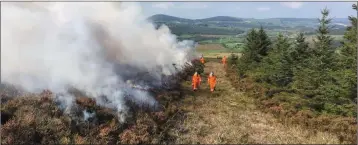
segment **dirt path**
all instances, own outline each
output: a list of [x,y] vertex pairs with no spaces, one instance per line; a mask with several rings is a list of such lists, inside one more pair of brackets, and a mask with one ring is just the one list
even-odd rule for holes
[[225,76],[225,72],[221,64],[214,62],[208,62],[206,65],[204,74],[214,71],[218,78],[217,90],[212,95],[209,91],[206,75],[204,76],[202,85],[199,91],[195,92],[189,91],[191,82],[186,82],[185,84],[187,91],[185,98],[181,107],[185,112],[184,120],[179,124],[179,129],[171,131],[178,137],[175,143],[197,143],[206,144],[229,143],[269,143],[294,144],[292,143],[328,144],[339,143],[338,138],[335,136],[327,133],[319,132],[313,133],[296,126],[285,126],[278,122],[272,115],[264,113],[258,110],[255,105],[254,100],[240,92],[237,92],[230,82]]

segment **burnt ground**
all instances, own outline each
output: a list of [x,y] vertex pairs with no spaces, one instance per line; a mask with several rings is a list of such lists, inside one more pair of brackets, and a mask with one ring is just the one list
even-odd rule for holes
[[[45,92],[39,96],[29,95],[25,97],[18,97],[2,102],[1,111],[1,143],[6,144],[12,143],[33,144],[84,144],[88,143],[97,144],[119,144],[178,143],[182,144],[187,143],[194,144],[199,143],[203,144],[230,143],[238,144],[239,143],[268,143],[295,144],[299,143],[322,144],[331,144],[340,143],[338,138],[334,135],[326,132],[313,132],[294,125],[286,125],[279,121],[271,114],[260,111],[254,99],[243,92],[238,91],[231,84],[222,65],[217,60],[213,59],[208,61],[205,65],[204,73],[202,75],[203,82],[199,90],[194,93],[191,89],[191,84],[190,79],[184,81],[181,89],[171,91],[163,92],[156,96],[163,109],[162,111],[154,112],[143,109],[133,108],[131,120],[124,124],[117,121],[118,115],[108,108],[96,106],[93,100],[83,97],[78,97],[76,101],[77,106],[71,111],[76,112],[71,115],[64,113],[53,101],[49,96],[50,92]],[[210,71],[214,71],[218,78],[218,83],[215,93],[210,93],[207,82],[207,76]],[[96,117],[88,119],[86,122],[83,118],[82,111],[96,112]]]
[[[190,75],[195,71],[199,71],[203,69],[202,64],[197,60],[193,60],[191,65],[186,64],[181,72],[173,76],[169,76],[162,86],[157,86],[148,90],[158,102],[155,109],[148,106],[137,106],[128,95],[125,104],[130,108],[127,112],[118,112],[105,106],[98,106],[95,100],[90,98],[80,91],[74,88],[68,91],[76,97],[71,108],[64,109],[56,99],[56,95],[49,90],[45,90],[40,94],[23,93],[10,85],[0,85],[1,107],[1,144],[100,144],[128,144],[169,143],[175,141],[176,136],[167,133],[169,129],[175,127],[177,120],[182,120],[183,112],[179,107],[183,94],[181,83],[182,80],[190,79]],[[128,114],[126,122],[119,122],[119,117],[123,115],[122,113]],[[106,96],[101,96],[103,100],[106,100]]]

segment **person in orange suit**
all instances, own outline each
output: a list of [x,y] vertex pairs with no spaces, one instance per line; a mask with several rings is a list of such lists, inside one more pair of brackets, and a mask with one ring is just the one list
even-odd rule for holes
[[212,71],[209,75],[208,80],[209,85],[211,93],[212,92],[215,90],[216,84],[216,77]]
[[224,66],[225,68],[227,65],[227,57],[225,55],[222,59],[222,63]]
[[196,91],[201,83],[202,80],[201,79],[200,75],[196,72],[195,72],[192,78],[192,87],[194,91]]
[[200,61],[203,65],[205,62],[204,58],[205,57],[201,56]]

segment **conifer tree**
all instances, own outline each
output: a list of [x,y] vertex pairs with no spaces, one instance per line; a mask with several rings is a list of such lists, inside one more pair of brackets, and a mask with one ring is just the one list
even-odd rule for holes
[[[347,27],[346,31],[343,38],[344,38],[343,42],[341,43],[343,44],[342,48],[340,52],[341,56],[339,57],[341,58],[343,67],[347,68],[345,69],[349,69],[356,70],[357,68],[357,45],[357,18],[353,16],[349,16],[348,19],[350,20],[351,24],[351,26]],[[353,9],[357,11],[357,8],[355,4],[351,7],[353,7]]]
[[[348,17],[351,23],[351,26],[347,27],[346,31],[344,35],[344,39],[342,43],[343,45],[341,49],[339,58],[340,62],[340,68],[341,68],[336,77],[336,78],[340,84],[340,87],[343,89],[341,94],[345,96],[345,98],[349,99],[352,101],[356,101],[355,99],[357,96],[357,17],[351,16]],[[351,7],[357,12],[357,8],[355,4]]]
[[244,49],[237,65],[240,77],[241,76],[243,76],[247,70],[248,70],[254,67],[255,64],[256,66],[256,62],[259,58],[258,51],[258,46],[257,31],[254,29],[252,29],[247,33],[244,45]]
[[270,49],[271,41],[262,26],[258,31],[254,29],[252,29],[248,32],[246,36],[244,48],[243,55],[240,59],[238,66],[239,72],[241,76],[243,75],[245,71],[249,70],[256,69],[262,61],[263,57],[267,56]]
[[311,56],[311,49],[310,49],[308,44],[305,39],[306,39],[303,33],[301,32],[296,36],[293,48],[290,54],[291,57],[293,62],[297,67],[299,64],[303,64],[307,63],[307,59]]
[[251,29],[247,34],[246,36],[244,48],[242,60],[248,63],[252,63],[253,61],[257,61],[259,59],[258,52],[258,34],[256,30],[255,29]]
[[291,63],[292,63],[290,56],[290,44],[288,38],[283,36],[281,33],[279,33],[276,41],[273,48],[268,52],[268,56],[263,59],[262,68],[265,70],[262,72],[266,72],[264,76],[264,79],[269,83],[275,84],[275,85],[283,87],[287,85],[291,82],[293,76]]
[[262,26],[261,26],[259,30],[257,35],[258,39],[258,48],[260,57],[261,58],[257,61],[260,62],[262,57],[267,56],[270,49],[271,43],[271,42],[268,36]]
[[319,20],[320,25],[319,26],[317,30],[316,29],[317,34],[314,40],[314,45],[313,54],[318,58],[314,60],[316,61],[314,62],[318,64],[317,68],[321,70],[321,72],[325,72],[329,71],[334,68],[334,63],[336,62],[335,57],[335,49],[332,45],[333,39],[329,34],[331,28],[330,24],[332,19],[328,18],[329,14],[329,10],[325,7],[321,12],[322,16]]
[[[304,44],[303,37],[301,33],[296,40],[302,42],[297,42],[294,50],[304,54],[301,56],[306,58],[296,58],[296,61],[302,61],[301,65],[296,65],[294,73],[294,77],[293,88],[301,90],[307,95],[312,96],[322,95],[323,97],[318,97],[317,102],[327,101],[329,95],[323,95],[325,93],[330,93],[325,90],[329,87],[324,85],[328,85],[334,88],[334,85],[331,85],[332,76],[331,78],[330,74],[333,67],[334,59],[334,50],[332,46],[332,42],[333,40],[329,34],[330,29],[329,25],[331,20],[328,16],[330,11],[326,8],[321,11],[322,16],[319,20],[320,25],[317,30],[317,34],[314,41],[314,46],[311,51],[305,42]],[[323,108],[323,105],[317,108]]]

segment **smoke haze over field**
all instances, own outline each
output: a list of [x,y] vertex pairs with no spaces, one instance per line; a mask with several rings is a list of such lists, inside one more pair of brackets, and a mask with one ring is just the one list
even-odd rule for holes
[[[157,102],[144,91],[134,90],[125,83],[129,77],[135,78],[137,73],[144,72],[149,72],[151,82],[161,83],[162,74],[167,75],[175,73],[173,63],[181,65],[189,60],[188,52],[192,49],[192,41],[177,42],[176,37],[170,33],[169,29],[164,26],[156,30],[153,24],[145,21],[145,17],[141,13],[140,7],[133,3],[86,2],[57,2],[32,3],[6,2],[1,5],[1,72],[2,83],[12,84],[27,91],[36,93],[45,89],[49,89],[60,96],[61,105],[70,107],[73,101],[73,97],[67,93],[68,88],[73,87],[82,91],[95,98],[99,104],[125,112],[126,108],[123,101],[125,95],[133,95],[133,100],[139,104],[153,105]],[[102,94],[106,96],[108,101],[101,99]]]

